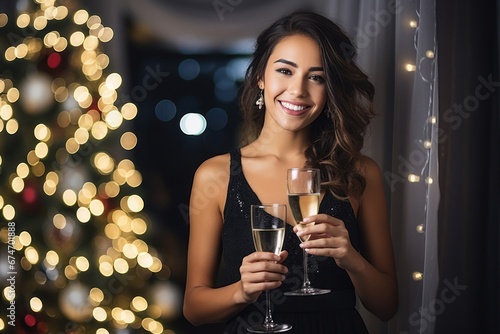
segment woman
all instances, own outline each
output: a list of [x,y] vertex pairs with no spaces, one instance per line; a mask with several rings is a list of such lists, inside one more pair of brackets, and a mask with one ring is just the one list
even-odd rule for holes
[[[293,329],[287,333],[368,333],[355,305],[356,294],[367,309],[384,321],[390,319],[397,309],[397,287],[393,253],[387,219],[381,172],[373,160],[360,154],[365,131],[373,112],[374,87],[354,62],[353,44],[339,27],[324,17],[311,12],[298,11],[280,19],[260,34],[257,40],[252,60],[247,71],[241,99],[244,122],[245,145],[229,153],[208,159],[196,171],[193,183],[190,207],[190,236],[188,256],[188,268],[184,308],[185,317],[195,325],[226,321],[225,333],[244,333],[247,326],[262,320],[264,290],[271,290],[274,321],[292,324]],[[322,197],[319,214],[308,218],[317,224],[300,230],[293,229],[292,214],[288,215],[287,234],[281,255],[255,251],[252,240],[249,215],[251,203],[287,203],[286,169],[303,166],[320,168],[322,177]],[[311,255],[310,281],[315,286],[332,290],[330,294],[302,297],[286,296],[282,293],[300,287],[302,268],[302,247]],[[301,243],[294,233],[312,236],[308,241]]]

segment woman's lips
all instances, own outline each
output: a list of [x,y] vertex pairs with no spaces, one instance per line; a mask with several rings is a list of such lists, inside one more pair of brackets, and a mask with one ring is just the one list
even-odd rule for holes
[[280,104],[283,110],[288,114],[296,116],[302,115],[310,109],[310,106],[307,105],[294,103],[286,101],[279,101]]

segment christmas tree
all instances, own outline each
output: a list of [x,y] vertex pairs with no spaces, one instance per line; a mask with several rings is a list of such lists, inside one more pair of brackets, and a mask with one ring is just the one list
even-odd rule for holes
[[113,30],[103,25],[99,17],[79,8],[74,1],[37,0],[32,3],[26,1],[12,13],[0,12],[0,237],[2,248],[0,274],[3,282],[2,297],[5,312],[0,312],[0,333],[116,333],[173,333],[164,322],[171,317],[180,301],[165,285],[170,270],[163,265],[157,250],[146,242],[152,228],[141,195],[141,175],[128,154],[137,144],[137,136],[125,126],[137,115],[138,109],[132,102],[122,103],[118,92],[122,79],[119,73],[108,71],[110,60],[101,46],[113,39]]

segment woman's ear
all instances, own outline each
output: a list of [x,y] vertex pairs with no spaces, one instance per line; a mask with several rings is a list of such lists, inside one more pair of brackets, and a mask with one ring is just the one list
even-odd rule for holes
[[264,88],[264,81],[261,79],[258,80],[258,85],[259,89],[263,90]]

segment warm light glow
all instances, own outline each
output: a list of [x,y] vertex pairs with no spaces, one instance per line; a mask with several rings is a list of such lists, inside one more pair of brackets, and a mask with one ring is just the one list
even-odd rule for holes
[[430,149],[432,145],[431,141],[427,140],[425,141],[424,141],[423,145],[426,149]]
[[121,233],[120,229],[117,225],[113,224],[107,224],[104,229],[104,232],[106,236],[110,239],[115,239],[119,237]]
[[426,57],[432,59],[433,59],[435,55],[434,51],[430,50],[426,51]]
[[30,246],[28,246],[25,250],[25,256],[28,261],[32,264],[36,264],[39,260],[39,256],[38,253],[34,247]]
[[138,212],[142,211],[144,207],[144,203],[141,197],[137,195],[132,195],[128,197],[127,204],[128,208],[133,212]]
[[12,106],[8,104],[4,104],[4,105],[0,107],[0,118],[6,121],[10,119],[13,115],[13,111]]
[[117,110],[112,110],[105,116],[105,120],[107,124],[110,129],[116,129],[122,124],[123,120],[122,114]]
[[93,302],[94,302],[98,304],[102,302],[104,299],[104,294],[101,289],[97,288],[93,288],[90,290],[89,297]]
[[117,73],[112,73],[107,77],[105,82],[106,86],[110,89],[115,90],[119,88],[122,82],[122,80],[121,76]]
[[88,141],[89,137],[89,133],[86,129],[82,128],[79,128],[75,131],[74,136],[75,140],[79,145],[83,145],[84,144]]
[[136,258],[138,254],[138,250],[136,246],[132,244],[125,244],[123,247],[122,251],[125,256],[130,259]]
[[437,118],[435,116],[431,116],[430,118],[429,116],[428,122],[432,124],[436,124],[437,122]]
[[8,120],[5,127],[7,132],[7,133],[11,134],[15,134],[18,130],[19,129],[19,125],[17,121],[18,120],[13,119],[9,119],[11,120]]
[[413,280],[418,281],[422,280],[423,278],[423,273],[416,271],[414,272],[413,272],[412,276]]
[[55,214],[53,218],[53,225],[58,229],[64,229],[67,223],[65,216],[62,216],[64,215],[57,213],[59,214]]
[[91,201],[89,205],[89,208],[91,212],[94,216],[99,216],[103,214],[104,212],[104,206],[102,202],[98,199],[95,199]]
[[119,258],[115,260],[113,266],[115,270],[119,273],[124,274],[129,271],[129,266],[126,260],[122,258]]
[[103,276],[108,277],[112,275],[113,273],[113,266],[111,263],[107,262],[103,262],[99,264],[99,270]]
[[413,20],[411,20],[409,24],[411,26],[409,27],[416,28],[417,28],[418,24],[417,21]]
[[19,242],[25,247],[30,245],[32,241],[32,238],[28,231],[24,231],[19,234]]
[[108,129],[108,128],[105,122],[101,121],[96,121],[92,127],[91,133],[94,138],[100,140],[101,140],[107,135]]
[[7,221],[11,221],[14,219],[16,212],[13,206],[9,204],[8,204],[3,207],[2,212],[4,217]]
[[121,111],[122,114],[124,119],[127,120],[131,120],[135,118],[137,114],[138,110],[134,103],[127,103],[122,106]]
[[39,124],[35,127],[34,131],[34,135],[37,140],[46,142],[47,141],[49,140],[51,136],[51,132],[49,128],[45,125],[43,124]]
[[426,177],[425,182],[428,184],[432,184],[433,183],[433,179],[430,177]]
[[46,253],[46,255],[45,260],[47,264],[51,266],[51,267],[55,267],[59,262],[59,256],[55,251],[51,250]]
[[423,224],[418,224],[420,225],[417,225],[416,229],[418,233],[422,233],[426,230],[425,229]]
[[126,132],[121,136],[120,141],[120,143],[122,147],[126,150],[132,150],[137,144],[137,139],[136,135],[132,132]]
[[82,9],[76,12],[73,17],[74,21],[77,25],[81,25],[86,23],[89,17],[89,15],[87,11]]
[[144,252],[140,252],[137,257],[137,261],[140,266],[144,268],[148,268],[153,264],[153,260],[152,256],[148,253]]
[[420,176],[413,174],[409,174],[408,177],[408,181],[413,183],[421,181],[420,180]]
[[105,310],[101,307],[95,307],[93,311],[93,316],[97,321],[102,322],[106,321],[107,317],[107,314]]
[[83,43],[85,39],[85,35],[81,32],[79,31],[75,31],[70,37],[70,44],[75,47],[81,46]]
[[28,26],[30,22],[30,16],[26,13],[24,13],[18,16],[16,23],[19,28],[24,28]]
[[35,153],[38,158],[41,159],[45,158],[47,155],[49,150],[48,149],[48,145],[44,142],[39,142],[35,147]]
[[43,306],[43,304],[39,297],[34,297],[30,299],[30,306],[32,310],[32,311],[36,312],[40,312]]
[[16,177],[12,179],[12,181],[11,186],[13,191],[17,193],[19,193],[23,191],[24,187],[24,181],[23,179],[19,177]]
[[131,309],[132,309],[135,311],[140,312],[145,311],[148,307],[148,303],[146,299],[141,296],[135,296],[130,304]]
[[147,225],[145,221],[143,219],[139,218],[134,218],[131,222],[131,228],[134,233],[138,235],[141,235],[145,233],[147,229]]
[[87,209],[89,208],[81,207],[77,209],[76,215],[78,220],[83,223],[88,223],[86,222],[90,221],[91,215],[90,211]]
[[411,64],[406,64],[405,67],[406,71],[411,72],[416,71],[416,66]]
[[64,191],[62,198],[63,198],[63,202],[68,206],[72,206],[76,204],[77,200],[77,196],[75,192],[76,191],[70,190],[72,189],[68,189]]
[[83,256],[79,256],[76,260],[75,264],[78,270],[82,271],[83,272],[87,271],[89,268],[89,261]]
[[36,30],[43,30],[47,25],[47,19],[43,16],[39,16],[35,18],[34,21],[33,25]]

